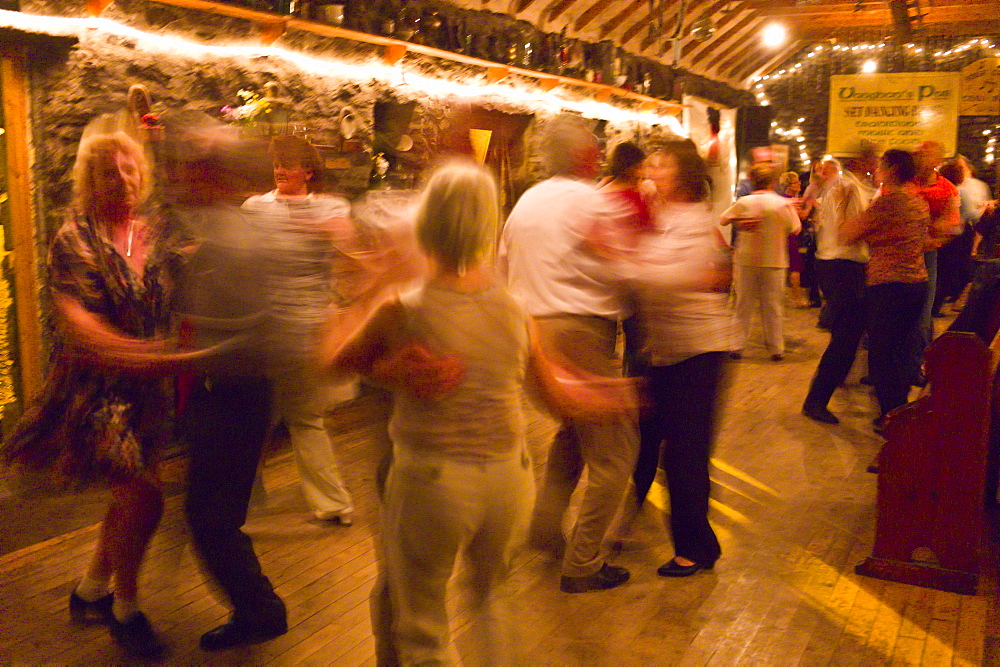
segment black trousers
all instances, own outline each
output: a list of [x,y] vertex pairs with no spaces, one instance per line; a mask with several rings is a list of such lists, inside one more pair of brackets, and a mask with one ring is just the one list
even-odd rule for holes
[[253,482],[269,426],[271,389],[269,381],[263,378],[212,377],[206,382],[198,381],[189,398],[181,423],[190,451],[188,490],[185,509],[195,545],[205,568],[227,595],[233,607],[234,618],[254,622],[268,623],[284,617],[284,605],[263,573],[249,537],[241,529],[245,523]]
[[713,564],[721,555],[721,548],[708,520],[710,487],[709,462],[714,443],[718,401],[723,383],[727,352],[708,352],[669,366],[649,366],[646,371],[649,397],[652,404],[640,421],[640,454],[634,478],[638,500],[644,500],[655,476],[657,465],[661,463],[666,475],[671,504],[670,525],[676,555],[703,564]]
[[864,302],[866,282],[866,266],[862,263],[844,259],[816,260],[816,270],[822,291],[827,301],[830,336],[830,341],[820,360],[805,400],[805,405],[826,407],[834,391],[844,382],[855,360],[858,347],[865,329],[865,317]]
[[880,417],[907,402],[912,376],[911,366],[912,350],[912,341],[928,296],[928,282],[915,283],[888,283],[871,286],[867,290],[869,370],[880,407]]

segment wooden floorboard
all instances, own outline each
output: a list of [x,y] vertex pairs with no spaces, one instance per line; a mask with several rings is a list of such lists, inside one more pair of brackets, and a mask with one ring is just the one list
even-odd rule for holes
[[[828,336],[814,329],[816,311],[788,310],[787,360],[771,363],[756,334],[742,361],[734,365],[711,471],[713,496],[711,517],[725,552],[713,572],[675,581],[658,577],[654,570],[672,555],[660,508],[669,506],[661,485],[655,485],[632,538],[608,559],[631,570],[629,584],[610,591],[567,596],[558,590],[559,568],[542,554],[527,551],[519,555],[501,593],[517,638],[517,664],[566,666],[727,665],[988,665],[1000,662],[1000,607],[997,603],[997,540],[987,542],[980,595],[964,596],[859,577],[852,568],[871,552],[876,478],[865,471],[881,444],[869,428],[874,405],[869,390],[857,383],[858,368],[830,405],[843,421],[837,428],[819,425],[799,415],[800,403]],[[265,570],[289,608],[289,633],[269,643],[210,656],[197,647],[198,636],[228,618],[202,573],[185,528],[182,495],[170,495],[142,577],[142,607],[170,647],[167,664],[375,665],[368,598],[378,570],[374,538],[378,511],[374,482],[376,440],[384,434],[370,399],[363,398],[332,413],[328,425],[357,508],[355,526],[343,527],[312,519],[298,486],[293,455],[281,441],[269,451],[262,473],[267,493],[266,503],[252,508],[247,526]],[[126,659],[101,626],[74,626],[69,621],[65,602],[91,554],[97,535],[96,523],[0,556],[0,664],[115,664]],[[457,584],[448,595],[456,653],[471,665],[474,620],[468,599]],[[549,418],[533,413],[528,432],[538,480],[555,426]],[[182,488],[186,464],[180,456],[165,463],[162,473],[170,489]],[[467,572],[460,560],[456,580]]]

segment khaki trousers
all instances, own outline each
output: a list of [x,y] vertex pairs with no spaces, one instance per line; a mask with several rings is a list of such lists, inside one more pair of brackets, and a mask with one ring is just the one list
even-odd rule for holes
[[[562,564],[562,574],[566,576],[588,576],[600,570],[605,561],[604,538],[622,502],[637,459],[639,442],[636,424],[623,418],[600,423],[564,422],[551,446],[543,484],[533,515],[530,535],[533,544],[557,551],[563,542],[562,523],[572,495],[586,466],[587,480],[577,521],[569,536]],[[542,346],[547,356],[557,361],[561,359],[589,372],[606,377],[620,377],[621,371],[615,355],[618,323],[600,317],[565,315],[537,319]]]
[[[373,624],[391,624],[390,628],[376,627],[376,637],[390,636],[395,655],[383,649],[379,664],[437,665],[458,663],[454,650],[450,648],[449,621],[446,609],[446,593],[459,551],[467,556],[472,607],[473,665],[517,665],[504,602],[496,590],[506,577],[515,551],[524,543],[534,495],[534,480],[529,458],[524,448],[503,459],[472,462],[396,449],[387,482],[382,529],[382,544],[385,578],[373,593]],[[391,615],[378,607],[385,602],[387,589]]]

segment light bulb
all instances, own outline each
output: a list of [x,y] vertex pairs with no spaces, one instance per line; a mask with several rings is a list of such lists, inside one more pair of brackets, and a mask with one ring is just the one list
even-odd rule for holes
[[781,23],[770,23],[762,30],[762,43],[769,48],[777,48],[783,45],[787,38],[787,30]]

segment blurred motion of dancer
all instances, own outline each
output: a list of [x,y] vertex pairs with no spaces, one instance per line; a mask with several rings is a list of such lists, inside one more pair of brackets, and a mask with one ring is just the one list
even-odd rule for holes
[[361,247],[350,218],[350,205],[344,198],[321,194],[323,170],[318,151],[303,139],[288,135],[274,138],[271,145],[276,190],[248,199],[242,208],[276,218],[270,233],[275,262],[271,274],[271,306],[275,324],[276,348],[288,351],[275,365],[274,406],[277,416],[287,427],[303,492],[316,518],[351,526],[354,507],[352,498],[344,483],[323,418],[338,397],[341,401],[352,397],[353,381],[334,386],[319,377],[312,352],[331,300],[346,306],[358,281],[359,266],[353,258]]
[[80,146],[73,171],[74,212],[52,240],[48,258],[48,277],[59,326],[52,368],[41,392],[30,404],[3,447],[3,458],[32,468],[52,471],[59,481],[78,486],[104,481],[110,483],[112,499],[88,570],[69,598],[72,619],[108,622],[112,635],[129,654],[138,657],[155,657],[165,649],[138,606],[137,579],[145,551],[162,515],[163,504],[157,453],[168,437],[166,419],[170,396],[162,376],[175,370],[185,355],[170,354],[174,342],[167,338],[180,256],[164,220],[146,217],[139,209],[152,188],[150,171],[143,149],[123,133],[89,135]]
[[[631,381],[606,379],[558,368],[544,358],[528,316],[516,303],[488,266],[500,217],[496,185],[487,171],[471,163],[454,163],[437,170],[428,183],[417,217],[417,238],[433,264],[432,276],[422,287],[386,302],[348,339],[346,329],[333,330],[326,347],[333,367],[372,375],[395,388],[390,429],[394,456],[386,487],[382,540],[391,616],[373,611],[373,627],[380,642],[389,635],[394,656],[380,655],[380,664],[449,664],[456,660],[450,645],[445,591],[459,553],[464,553],[470,563],[477,664],[515,664],[495,591],[506,575],[515,549],[524,541],[534,494],[533,474],[527,450],[522,400],[525,384],[535,381],[543,399],[555,413],[582,421],[634,414],[637,403]],[[410,356],[439,359],[439,371],[431,384],[415,384],[405,364],[385,363],[403,346]],[[386,599],[377,589],[372,597]]]
[[263,213],[240,210],[248,186],[247,169],[258,160],[231,131],[200,114],[182,114],[165,122],[169,136],[165,148],[172,215],[193,239],[184,273],[178,307],[195,348],[226,345],[226,353],[219,355],[212,367],[195,377],[181,417],[182,431],[190,447],[186,511],[194,544],[208,573],[224,592],[233,609],[230,621],[202,635],[199,645],[206,650],[220,650],[268,640],[287,632],[285,606],[262,571],[249,536],[242,532],[257,467],[270,422],[271,383],[266,375],[281,351],[275,349],[273,312],[269,300],[268,270],[273,267],[270,232],[279,222]]

